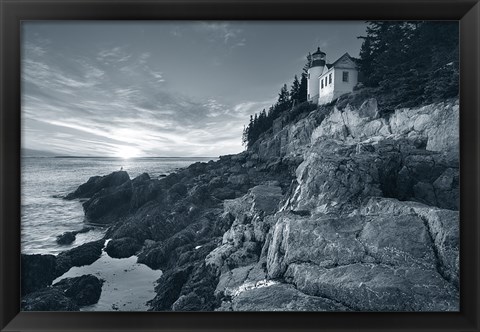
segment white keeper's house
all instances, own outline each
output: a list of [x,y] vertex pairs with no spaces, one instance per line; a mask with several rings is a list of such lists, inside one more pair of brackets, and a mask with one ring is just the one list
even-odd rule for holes
[[358,81],[358,70],[354,59],[347,53],[344,54],[334,62],[330,64],[326,64],[326,54],[318,48],[315,52],[307,56],[308,60],[307,93],[307,98],[309,101],[319,105],[328,103],[346,93],[352,92]]

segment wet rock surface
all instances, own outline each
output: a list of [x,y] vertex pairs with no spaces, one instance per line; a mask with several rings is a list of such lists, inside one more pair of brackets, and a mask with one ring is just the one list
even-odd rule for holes
[[72,278],[66,278],[61,280],[52,286],[53,288],[57,288],[63,291],[64,295],[69,298],[73,301],[79,306],[84,306],[93,304],[97,303],[100,297],[103,281],[92,275],[83,275],[83,276]]
[[129,237],[114,239],[108,242],[105,248],[105,250],[110,257],[115,258],[126,258],[131,256],[141,249],[141,244],[134,239]]
[[61,253],[56,257],[56,271],[57,277],[68,271],[71,267],[76,266],[80,266],[92,264],[94,262],[101,256],[102,250],[104,246],[105,241],[104,239],[87,243],[86,243],[77,247]]
[[[50,286],[55,279],[65,273],[72,267],[77,266],[77,267],[91,264],[100,258],[105,240],[97,240],[99,241],[90,242],[69,250],[63,252],[56,256],[52,255],[45,255],[35,254],[31,255],[21,254],[21,290],[22,296],[41,290],[43,295],[43,289]],[[38,293],[36,296],[39,297]]]
[[76,235],[79,234],[86,233],[93,229],[93,227],[83,227],[81,230],[75,231],[66,232],[58,236],[57,237],[56,242],[61,245],[66,245],[70,244],[74,242],[76,238]]
[[104,282],[92,275],[85,275],[80,277],[63,279],[50,287],[46,287],[31,293],[23,297],[21,302],[22,310],[31,311],[79,311],[80,307],[97,303],[100,297],[102,284]]

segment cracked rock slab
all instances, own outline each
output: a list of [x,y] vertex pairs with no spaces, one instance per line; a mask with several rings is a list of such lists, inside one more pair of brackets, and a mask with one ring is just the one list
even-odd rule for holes
[[357,263],[328,269],[308,264],[291,264],[286,273],[286,279],[292,281],[300,291],[310,295],[331,298],[357,311],[459,311],[459,298],[457,290],[434,270],[424,269],[417,267],[396,267],[378,264]]
[[294,286],[285,284],[274,284],[270,286],[248,289],[232,299],[231,308],[234,311],[348,311],[348,308],[330,299],[307,295],[297,290]]

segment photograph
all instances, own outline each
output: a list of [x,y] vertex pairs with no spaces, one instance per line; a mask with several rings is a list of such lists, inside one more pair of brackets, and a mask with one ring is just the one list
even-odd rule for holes
[[203,20],[24,20],[20,27],[21,141],[20,174],[21,255],[20,274],[21,311],[160,312],[460,312],[460,104],[460,25],[458,20],[291,20],[287,21]]

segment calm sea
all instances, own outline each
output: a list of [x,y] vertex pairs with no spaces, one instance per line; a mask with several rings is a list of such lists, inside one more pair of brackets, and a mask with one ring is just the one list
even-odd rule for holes
[[22,162],[22,197],[21,222],[22,230],[21,234],[22,252],[27,253],[57,254],[62,251],[75,247],[83,243],[99,239],[103,236],[105,229],[99,228],[84,234],[78,234],[75,242],[67,246],[61,246],[56,243],[56,236],[68,231],[79,230],[84,227],[84,214],[80,201],[67,201],[61,198],[68,193],[73,191],[92,176],[105,175],[122,168],[127,171],[132,179],[145,171],[153,178],[173,172],[178,169],[199,161],[206,162],[216,158],[138,158],[125,160],[114,158],[63,158],[23,157]]

